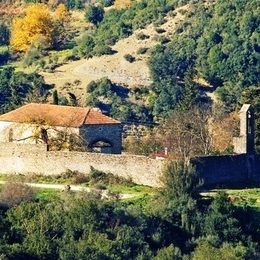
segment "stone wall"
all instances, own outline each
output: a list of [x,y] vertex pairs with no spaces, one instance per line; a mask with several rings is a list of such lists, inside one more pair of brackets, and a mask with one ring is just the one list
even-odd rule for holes
[[98,141],[105,141],[111,144],[111,153],[120,154],[122,149],[122,128],[121,124],[114,124],[84,125],[79,128],[70,127],[52,126],[43,126],[38,124],[24,123],[16,123],[0,121],[0,142],[8,142],[34,144],[42,142],[41,137],[41,129],[45,129],[47,133],[48,139],[57,138],[60,133],[65,133],[71,135],[80,136],[84,142],[81,142],[91,146],[92,144]]
[[164,162],[161,160],[152,159],[144,156],[123,155],[92,153],[72,152],[47,152],[44,146],[26,145],[21,146],[13,143],[0,143],[0,173],[4,174],[19,173],[23,174],[32,173],[47,175],[56,175],[64,173],[67,169],[80,171],[80,172],[88,174],[91,166],[99,170],[106,172],[110,172],[116,175],[132,179],[135,183],[153,186],[159,186],[159,178]]
[[120,124],[108,124],[104,125],[100,124],[98,125],[85,125],[80,128],[79,133],[81,137],[87,141],[88,145],[90,145],[91,148],[93,146],[92,145],[98,141],[103,141],[108,142],[111,146],[111,153],[118,154],[120,154],[122,150],[122,125]]
[[65,133],[69,135],[79,135],[79,128],[70,127],[52,126],[43,125],[30,123],[14,123],[10,122],[0,121],[0,142],[11,142],[25,144],[34,144],[42,142],[41,137],[41,129],[45,129],[47,133],[48,138],[57,138],[60,132],[61,133]]
[[192,162],[195,165],[198,172],[206,185],[226,184],[229,183],[233,184],[238,183],[247,183],[253,181],[260,181],[260,155],[250,155],[242,154],[240,155],[212,156],[201,157],[193,159]]
[[[162,170],[166,161],[153,159],[144,156],[107,154],[74,152],[47,152],[45,145],[16,144],[14,143],[0,143],[0,173],[4,174],[19,173],[21,174],[34,173],[46,175],[56,175],[64,173],[67,169],[79,171],[86,174],[90,173],[90,167],[106,172],[110,172],[116,175],[126,178],[131,178],[135,183],[153,186],[160,186],[160,178]],[[196,166],[201,178],[204,179],[204,185],[216,185],[228,183],[247,183],[250,181],[256,181],[260,182],[260,155],[244,155],[216,156],[211,156],[195,158],[192,161]]]

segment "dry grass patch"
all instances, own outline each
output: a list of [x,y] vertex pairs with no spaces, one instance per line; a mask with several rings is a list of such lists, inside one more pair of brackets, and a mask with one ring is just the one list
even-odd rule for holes
[[119,9],[125,8],[130,6],[134,1],[132,0],[115,0],[114,7],[114,8]]
[[[51,84],[55,84],[59,93],[66,96],[67,95],[66,90],[62,88],[66,82],[71,83],[70,92],[76,95],[80,104],[84,104],[86,98],[84,89],[91,81],[95,81],[101,78],[106,77],[115,83],[132,88],[150,85],[151,81],[149,68],[146,61],[149,59],[149,51],[145,54],[139,54],[135,62],[131,63],[123,58],[128,54],[134,56],[136,55],[138,50],[146,48],[150,49],[159,43],[155,40],[155,36],[157,36],[158,40],[165,43],[168,41],[168,35],[172,35],[175,31],[178,24],[182,22],[186,17],[178,11],[183,9],[188,10],[188,5],[183,7],[176,9],[176,16],[172,17],[170,12],[165,19],[165,23],[159,27],[166,32],[162,34],[158,34],[153,24],[148,25],[146,28],[137,30],[129,37],[120,40],[113,46],[113,50],[117,53],[113,55],[104,55],[100,57],[95,57],[76,61],[72,61],[54,70],[54,73],[42,73],[47,83]],[[78,85],[71,84],[76,80],[80,80],[82,84]],[[121,2],[117,2],[118,5]]]

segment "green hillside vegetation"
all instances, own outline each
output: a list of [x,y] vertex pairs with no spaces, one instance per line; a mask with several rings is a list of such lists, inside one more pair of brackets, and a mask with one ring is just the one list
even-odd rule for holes
[[[224,1],[218,1],[214,4],[207,5],[200,3],[192,4],[188,16],[178,29],[176,33],[166,47],[163,45],[154,51],[154,56],[151,61],[151,68],[154,81],[156,85],[160,83],[156,75],[160,73],[163,80],[168,81],[167,75],[176,75],[182,79],[186,71],[193,68],[196,72],[197,76],[206,79],[209,83],[215,87],[223,86],[219,92],[220,98],[224,90],[233,87],[232,93],[239,87],[238,89],[252,85],[257,85],[258,81],[257,74],[258,40],[258,32],[257,30],[259,23],[255,1],[235,1],[231,3]],[[75,48],[75,54],[84,55],[100,55],[109,53],[113,53],[111,46],[121,38],[129,36],[135,30],[155,21],[160,21],[168,12],[173,10],[179,5],[184,5],[190,1],[162,0],[155,0],[151,1],[143,0],[133,4],[129,8],[120,10],[113,9],[108,11],[98,19],[97,26],[88,32],[79,42],[79,46]],[[5,24],[1,24],[0,29],[0,44],[4,44],[8,43],[9,31]],[[168,68],[169,71],[164,71],[163,64],[173,61],[173,65]],[[156,63],[160,64],[160,71],[156,72]],[[234,102],[230,96],[230,110]],[[181,64],[180,72],[174,70]],[[163,63],[159,61],[166,57],[167,58]],[[92,15],[93,17],[98,16],[98,12]],[[228,99],[223,101],[228,104]],[[232,83],[236,83],[236,86],[232,86]]]
[[[150,66],[154,83],[154,89],[157,94],[157,98],[154,107],[154,113],[159,114],[166,113],[174,109],[181,100],[186,97],[183,91],[183,84],[188,73],[192,74],[194,78],[204,78],[215,90],[218,97],[225,105],[227,111],[231,111],[235,109],[239,103],[242,94],[245,89],[250,86],[259,86],[259,19],[257,9],[257,1],[226,1],[218,0],[215,4],[207,5],[199,4],[194,6],[194,9],[189,13],[188,17],[177,29],[175,34],[167,46],[158,46],[150,62]],[[196,90],[196,84],[192,85]]]
[[[149,86],[128,91],[126,86],[119,86],[107,79],[102,79],[87,86],[87,99],[85,105],[97,106],[108,114],[125,122],[157,123],[171,115],[173,111],[184,111],[196,106],[212,107],[212,100],[205,94],[205,90],[213,92],[215,97],[222,102],[224,108],[219,108],[219,113],[228,113],[239,108],[243,102],[251,103],[255,106],[256,114],[256,139],[257,147],[259,151],[259,79],[258,75],[259,45],[259,20],[257,14],[256,1],[234,1],[230,3],[221,0],[213,3],[196,2],[168,0],[141,1],[135,2],[128,8],[120,9],[113,9],[103,12],[102,6],[97,8],[89,17],[87,13],[95,7],[88,5],[86,10],[82,8],[86,14],[86,20],[95,21],[93,26],[89,26],[87,31],[80,31],[71,25],[61,27],[69,31],[69,37],[62,40],[64,50],[56,49],[54,45],[49,49],[32,46],[25,54],[14,53],[8,48],[10,29],[6,23],[2,23],[0,27],[0,63],[11,65],[22,65],[27,68],[34,65],[38,72],[43,70],[52,72],[59,64],[84,57],[90,57],[94,55],[113,54],[113,44],[122,38],[127,37],[137,29],[145,26],[153,22],[158,25],[163,23],[164,17],[168,14],[175,15],[174,10],[178,6],[189,4],[189,8],[182,11],[187,13],[185,19],[176,30],[172,37],[149,51],[151,57],[149,63],[153,83]],[[18,79],[12,82],[13,89],[18,88],[18,92],[14,91],[11,98],[10,86],[6,88],[4,83],[0,89],[2,112],[7,111],[29,100],[39,99],[29,92],[28,84],[24,89],[25,78],[22,85]],[[78,105],[75,95],[68,90],[71,95],[67,98],[59,94],[59,104]],[[3,83],[5,81],[5,71],[0,69]],[[206,81],[210,86],[201,86],[200,80]],[[18,74],[23,77],[32,77],[24,74]],[[12,62],[19,60],[23,62]],[[71,97],[75,97],[71,102]]]
[[11,110],[16,107],[21,105],[26,102],[40,102],[44,101],[46,97],[46,93],[48,92],[48,86],[44,82],[43,77],[35,73],[30,74],[26,74],[21,72],[17,72],[11,67],[6,67],[0,71],[0,113]]
[[137,88],[133,90],[130,90],[125,87],[119,86],[112,83],[108,78],[103,78],[96,82],[91,82],[87,87],[87,91],[88,95],[87,97],[86,104],[92,106],[97,107],[123,122],[131,121],[140,122],[153,122],[153,118],[150,109],[146,106],[142,104],[138,104],[138,100],[143,99],[149,94],[149,90],[145,88]]
[[[96,14],[98,22],[95,22],[96,18],[87,18],[89,21],[94,22],[97,26],[93,31],[89,33],[87,37],[82,38],[82,40],[79,44],[79,46],[75,48],[75,55],[85,56],[111,54],[113,54],[113,49],[112,51],[111,46],[121,38],[127,37],[133,33],[133,31],[139,28],[143,28],[147,25],[165,16],[171,10],[178,6],[178,1],[174,0],[141,0],[143,1],[138,1],[130,6],[129,8],[117,10],[118,9],[113,9],[107,12],[103,17],[101,8]],[[185,1],[181,1],[181,5],[185,5]],[[88,17],[89,10],[87,10],[86,15]]]
[[117,259],[238,259],[258,259],[260,255],[259,246],[259,225],[254,218],[256,214],[253,208],[248,207],[246,203],[235,206],[223,191],[212,198],[205,199],[199,195],[199,181],[196,177],[194,169],[186,166],[182,163],[172,163],[165,169],[163,181],[164,185],[152,198],[141,198],[137,200],[117,201],[100,200],[97,194],[82,194],[50,192],[46,190],[37,194],[28,186],[21,184],[16,184],[16,189],[11,188],[10,183],[3,187],[0,193],[0,225],[1,239],[0,252],[2,257],[13,259]]

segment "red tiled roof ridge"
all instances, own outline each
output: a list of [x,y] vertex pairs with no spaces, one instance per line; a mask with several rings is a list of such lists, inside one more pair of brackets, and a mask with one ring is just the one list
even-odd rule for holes
[[0,116],[0,121],[3,121],[19,123],[32,123],[45,124],[55,126],[78,127],[85,125],[106,124],[120,124],[120,122],[112,118],[105,115],[91,107],[76,107],[60,105],[46,104],[34,103],[30,103]]

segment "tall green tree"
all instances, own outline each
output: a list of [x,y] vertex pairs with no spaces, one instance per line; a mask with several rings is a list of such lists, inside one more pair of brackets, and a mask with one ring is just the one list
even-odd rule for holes
[[212,203],[209,208],[208,214],[205,220],[205,227],[204,231],[206,236],[211,236],[212,240],[211,242],[217,246],[225,241],[230,242],[238,242],[242,231],[240,226],[239,221],[236,217],[236,209],[229,200],[227,194],[221,191],[216,197]]
[[104,14],[104,9],[102,7],[93,5],[89,5],[86,10],[85,13],[85,17],[87,21],[91,22],[96,25],[97,25],[103,20]]
[[8,45],[10,37],[10,31],[8,27],[8,26],[3,23],[0,23],[0,46],[3,45]]
[[26,74],[22,72],[15,72],[14,68],[8,67],[0,70],[0,113],[7,111],[21,105],[26,102],[40,102],[45,99],[47,90],[46,90],[44,81],[43,77],[39,75],[34,73],[30,74]]

